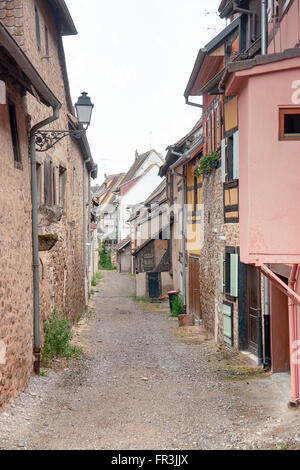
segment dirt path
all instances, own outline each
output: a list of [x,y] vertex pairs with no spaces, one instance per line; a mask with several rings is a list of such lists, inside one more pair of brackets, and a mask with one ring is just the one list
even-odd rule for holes
[[0,449],[8,449],[219,449],[245,449],[255,447],[281,448],[297,446],[300,441],[300,413],[287,409],[283,388],[275,376],[238,381],[228,379],[217,369],[206,344],[185,344],[173,333],[177,322],[163,313],[133,300],[134,280],[127,275],[105,272],[105,279],[98,287],[99,292],[94,296],[96,303],[96,314],[80,324],[77,337],[87,353],[82,359],[73,361],[68,369],[59,372],[49,371],[46,377],[33,377],[27,389],[13,404],[6,407],[0,415]]

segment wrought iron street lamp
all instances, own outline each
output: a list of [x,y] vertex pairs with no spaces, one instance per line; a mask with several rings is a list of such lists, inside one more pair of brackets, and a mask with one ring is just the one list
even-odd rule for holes
[[79,125],[83,128],[79,129],[71,130],[56,130],[58,131],[50,130],[46,131],[40,130],[36,132],[35,137],[35,141],[36,151],[40,152],[44,152],[48,150],[65,137],[70,136],[80,139],[90,125],[92,113],[94,105],[92,103],[90,98],[86,92],[82,92],[81,96],[79,97],[75,107]]

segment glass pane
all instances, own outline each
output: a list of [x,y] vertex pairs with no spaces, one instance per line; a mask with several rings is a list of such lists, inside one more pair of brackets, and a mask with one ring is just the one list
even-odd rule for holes
[[284,134],[300,134],[300,114],[285,114],[284,117]]

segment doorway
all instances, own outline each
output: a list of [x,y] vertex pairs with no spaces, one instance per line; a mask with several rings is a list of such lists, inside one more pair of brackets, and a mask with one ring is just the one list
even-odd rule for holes
[[260,273],[254,266],[248,265],[247,268],[247,283],[248,325],[248,350],[254,354],[258,356],[259,343],[261,339],[259,337],[259,329],[261,325],[261,292],[260,285],[261,277]]

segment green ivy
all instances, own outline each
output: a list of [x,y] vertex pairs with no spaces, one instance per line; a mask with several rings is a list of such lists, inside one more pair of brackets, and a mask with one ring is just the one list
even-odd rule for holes
[[194,168],[194,174],[197,178],[198,177],[205,172],[210,172],[214,166],[215,163],[219,160],[220,156],[221,155],[217,152],[213,152],[211,153],[206,155],[200,158]]

